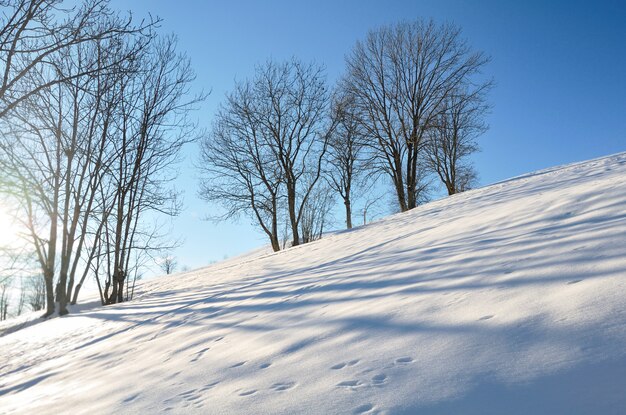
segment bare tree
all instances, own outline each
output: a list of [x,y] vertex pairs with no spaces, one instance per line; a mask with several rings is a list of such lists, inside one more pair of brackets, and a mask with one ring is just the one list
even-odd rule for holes
[[362,213],[363,225],[367,225],[369,219],[370,223],[375,215],[372,212],[376,207],[379,202],[383,199],[384,195],[378,195],[374,197],[368,197],[365,201],[362,208]]
[[257,69],[257,76],[255,80],[257,104],[256,109],[263,129],[263,133],[282,169],[284,180],[288,214],[294,246],[300,244],[299,227],[306,204],[322,173],[322,165],[327,148],[328,141],[333,128],[329,115],[330,98],[326,85],[323,67],[312,64],[306,64],[294,59],[282,64],[268,63],[263,67]]
[[[23,312],[26,298],[24,282],[24,274],[27,270],[28,256],[24,248],[16,248],[8,246],[0,246],[0,321],[9,317],[9,304],[14,297],[17,291],[17,302],[14,308],[13,315],[19,315]],[[19,288],[15,285],[19,279],[21,283]]]
[[235,218],[241,213],[248,213],[268,237],[274,251],[280,250],[278,230],[279,226],[279,213],[282,197],[280,192],[283,179],[282,170],[263,134],[263,129],[253,106],[255,98],[251,83],[238,84],[218,111],[212,131],[202,142],[200,170],[202,174],[199,194],[205,200],[219,203],[226,209],[223,215],[213,215],[213,218]]
[[178,266],[178,263],[175,257],[168,253],[167,254],[163,256],[160,260],[160,266],[164,273],[167,275],[174,273]]
[[105,203],[113,208],[105,224],[105,235],[100,240],[105,246],[107,276],[103,296],[108,304],[124,301],[124,284],[134,265],[131,260],[144,260],[133,253],[137,251],[148,253],[174,247],[175,243],[163,240],[158,228],[142,220],[148,211],[170,216],[177,215],[180,209],[178,194],[170,185],[177,173],[173,167],[178,159],[182,146],[196,140],[195,125],[189,121],[188,113],[205,95],[189,96],[189,87],[195,77],[188,58],[176,52],[176,38],[171,37],[159,38],[138,58],[137,70],[130,71],[131,75],[123,80],[122,88],[123,94],[117,114],[118,140],[113,142],[116,156],[111,165],[111,173],[108,177],[114,190]]
[[329,116],[329,96],[322,67],[293,60],[279,64],[269,61],[265,65],[257,67],[254,78],[238,84],[218,113],[212,133],[203,144],[201,169],[203,173],[200,195],[208,201],[221,201],[227,208],[226,217],[232,217],[242,212],[248,212],[268,236],[275,252],[280,249],[278,234],[281,206],[284,202],[294,247],[300,243],[300,224],[308,198],[321,177],[325,153],[332,126]]
[[316,240],[321,239],[324,231],[328,226],[330,212],[334,202],[331,190],[323,186],[318,186],[313,191],[305,203],[302,216],[300,221],[302,242],[307,243]]
[[18,297],[18,301],[15,314],[17,316],[21,315],[24,311],[26,303],[27,295],[26,287],[24,283],[24,278],[20,278],[20,287]]
[[33,312],[34,311],[38,311],[43,309],[46,305],[46,288],[44,279],[41,275],[37,275],[28,279],[29,282],[26,288],[27,294],[27,301]]
[[364,139],[358,118],[349,95],[335,96],[332,108],[332,115],[335,122],[335,128],[328,142],[328,169],[325,176],[330,188],[340,195],[345,208],[346,228],[352,229],[352,215],[353,193],[357,186],[364,184],[360,182],[367,171],[367,163],[364,159]]
[[364,42],[358,42],[346,59],[347,71],[341,87],[353,97],[366,136],[370,137],[368,144],[377,154],[377,167],[391,178],[401,212],[417,206],[419,193],[420,163],[427,134],[443,110],[443,103],[448,95],[462,87],[471,89],[475,78],[489,60],[482,52],[474,52],[462,37],[460,29],[452,24],[437,25],[432,21],[405,22],[369,32]]
[[[5,77],[11,78],[21,63],[14,82],[9,80],[0,98],[7,106],[0,113],[5,133],[0,138],[0,165],[6,173],[1,190],[15,199],[23,211],[22,220],[28,231],[44,277],[47,302],[46,316],[55,312],[55,294],[60,314],[65,314],[71,298],[74,303],[87,274],[107,269],[112,291],[106,302],[123,301],[124,276],[137,264],[130,264],[133,250],[162,249],[153,242],[159,237],[156,230],[141,226],[146,212],[177,213],[176,194],[167,186],[174,174],[170,168],[183,144],[190,141],[190,126],[185,115],[197,100],[183,101],[193,77],[187,58],[176,53],[174,38],[158,40],[150,30],[154,22],[136,24],[109,11],[106,1],[86,1],[78,11],[57,8],[58,2],[21,2],[18,8],[39,4],[48,7],[37,22],[47,27],[34,32],[32,40],[16,31],[15,44],[35,42],[40,49],[28,49],[26,43],[7,55]],[[75,31],[73,40],[56,44],[42,56],[36,54],[64,36],[64,29]],[[46,28],[50,25],[63,30],[50,32]],[[30,63],[33,53],[41,58]],[[23,83],[28,89],[18,89]],[[64,15],[66,20],[57,22]]]
[[4,279],[0,284],[0,321],[6,320],[8,317],[9,298],[10,288],[11,279]]
[[[86,0],[76,7],[63,8],[59,0],[7,0],[2,2],[4,9],[0,22],[0,101],[0,119],[5,116],[23,101],[50,87],[73,78],[92,74],[97,68],[86,66],[79,72],[67,73],[58,70],[54,61],[54,55],[68,53],[71,48],[81,44],[106,40],[124,33],[136,33],[154,26],[158,21],[143,22],[138,26],[133,23],[130,16],[122,19],[108,7],[108,0]],[[50,75],[43,83],[32,83],[32,74],[44,72]]]
[[[46,282],[48,302],[46,315],[54,313],[55,293],[61,315],[66,314],[85,240],[88,223],[99,194],[99,181],[107,164],[108,120],[111,106],[106,99],[110,85],[101,81],[104,77],[113,78],[117,76],[110,62],[124,62],[123,57],[133,56],[126,50],[122,56],[109,53],[121,40],[116,38],[90,43],[79,43],[72,48],[50,56],[57,71],[65,73],[67,78],[23,100],[4,121],[9,133],[0,140],[1,162],[8,172],[10,192],[23,208],[25,221]],[[30,72],[30,81],[34,84],[44,84],[48,75],[44,69]],[[142,49],[143,41],[133,48],[133,54]],[[86,67],[93,71],[90,75],[74,76],[86,71]],[[58,267],[58,282],[52,282]]]
[[479,149],[475,139],[488,129],[484,119],[489,108],[485,101],[485,94],[489,89],[491,85],[487,83],[479,89],[469,93],[465,90],[455,91],[447,96],[443,103],[444,109],[437,117],[434,128],[430,131],[430,135],[427,146],[428,162],[430,167],[437,175],[445,186],[449,195],[470,189],[473,185],[477,178],[476,172],[467,158]]

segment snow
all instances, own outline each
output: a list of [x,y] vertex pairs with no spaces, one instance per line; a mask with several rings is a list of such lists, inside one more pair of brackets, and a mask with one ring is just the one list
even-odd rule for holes
[[319,241],[274,254],[261,251],[198,270],[142,282],[137,300],[113,307],[83,307],[67,315],[0,336],[0,413],[212,413],[273,413],[508,414],[626,414],[626,152],[612,156],[534,173],[437,201],[350,231],[338,232]]

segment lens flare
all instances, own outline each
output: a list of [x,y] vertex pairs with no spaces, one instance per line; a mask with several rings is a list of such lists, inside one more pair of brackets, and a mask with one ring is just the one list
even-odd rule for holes
[[0,247],[11,248],[16,248],[23,245],[24,243],[23,239],[20,237],[18,225],[13,217],[7,213],[4,207],[0,204]]

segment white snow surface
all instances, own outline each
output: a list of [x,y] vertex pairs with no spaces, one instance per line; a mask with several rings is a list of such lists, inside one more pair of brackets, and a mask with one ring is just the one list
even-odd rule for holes
[[319,241],[277,253],[237,258],[191,272],[145,281],[136,300],[116,306],[80,308],[67,316],[35,324],[0,337],[0,414],[149,414],[153,413],[252,414],[626,414],[626,152],[600,159],[541,171],[447,198],[351,231],[338,232]]

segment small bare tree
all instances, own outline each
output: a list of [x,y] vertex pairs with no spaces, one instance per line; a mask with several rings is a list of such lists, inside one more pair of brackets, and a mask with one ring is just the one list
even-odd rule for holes
[[[25,248],[16,248],[8,246],[0,246],[0,321],[9,317],[9,303],[17,297],[17,302],[15,303],[13,315],[18,316],[24,311],[26,296],[26,292],[24,282],[24,273],[27,272],[29,259]],[[19,279],[20,287],[16,286]]]
[[302,243],[306,243],[321,239],[324,231],[327,227],[329,222],[329,215],[334,203],[331,190],[323,186],[317,186],[314,190],[304,206],[302,217],[300,221]]
[[168,253],[167,254],[163,256],[160,260],[160,267],[165,274],[168,275],[174,273],[178,266],[178,263],[175,257]]
[[484,118],[489,108],[485,101],[485,94],[491,86],[490,84],[483,84],[482,88],[471,93],[464,90],[456,91],[448,95],[443,103],[444,110],[436,117],[435,126],[430,132],[427,147],[428,162],[430,169],[436,173],[450,195],[470,189],[476,180],[477,176],[474,168],[467,158],[478,150],[476,138],[488,130]]
[[32,311],[38,311],[44,309],[46,305],[46,290],[44,278],[40,275],[36,275],[28,278],[28,283],[26,287],[27,294],[27,301],[29,306],[31,307]]
[[25,309],[27,296],[26,287],[24,283],[24,278],[20,278],[20,285],[18,297],[18,301],[15,313],[16,317],[17,316],[21,315],[24,311]]
[[333,102],[332,113],[335,124],[335,128],[329,140],[328,149],[328,163],[329,167],[325,177],[327,182],[331,189],[340,195],[345,208],[346,228],[352,229],[352,215],[353,193],[356,187],[364,183],[360,183],[367,170],[367,164],[364,158],[365,150],[363,140],[364,140],[358,117],[348,94],[342,96],[336,96]]
[[423,150],[427,135],[444,109],[443,103],[450,94],[462,87],[472,88],[475,78],[489,60],[482,52],[474,52],[462,37],[460,29],[452,24],[439,25],[431,21],[418,20],[380,28],[369,32],[364,42],[358,42],[346,59],[347,71],[341,87],[351,95],[366,136],[370,137],[368,144],[377,155],[377,167],[391,177],[400,210],[404,211],[416,207],[419,198],[420,160],[424,159]]
[[12,278],[4,278],[0,283],[0,321],[6,320],[8,317],[9,299],[10,287],[12,282]]

